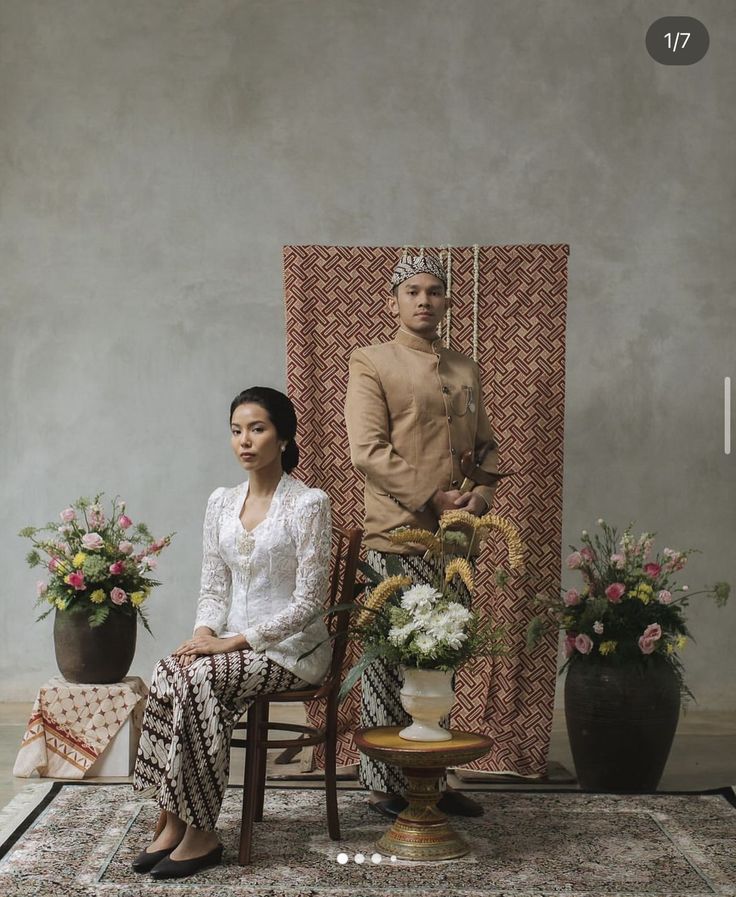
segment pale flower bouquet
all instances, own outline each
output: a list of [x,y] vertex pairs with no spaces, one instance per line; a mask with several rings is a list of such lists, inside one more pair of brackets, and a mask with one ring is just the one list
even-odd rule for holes
[[[346,676],[341,689],[341,696],[345,696],[369,665],[380,657],[392,664],[428,670],[454,671],[473,657],[503,653],[503,631],[466,606],[475,589],[474,572],[469,559],[492,528],[500,531],[507,541],[509,553],[509,566],[513,569],[522,566],[523,547],[517,530],[507,519],[489,513],[481,517],[459,510],[443,513],[437,535],[422,529],[399,528],[388,535],[395,544],[409,544],[426,549],[427,556],[437,559],[435,579],[431,582],[416,582],[408,575],[399,554],[387,555],[387,579],[364,562],[360,566],[370,586],[370,592],[359,608],[350,636],[361,645],[362,655]],[[497,584],[502,587],[508,579],[508,573],[500,568],[496,576]]]
[[155,540],[145,523],[135,523],[125,512],[125,502],[114,499],[108,516],[100,504],[102,492],[92,500],[81,498],[60,512],[60,523],[52,522],[41,528],[30,526],[22,529],[19,535],[32,541],[34,547],[25,558],[30,567],[45,566],[51,576],[37,583],[37,605],[50,605],[37,619],[43,619],[54,610],[72,613],[86,613],[90,626],[95,627],[105,622],[112,611],[138,616],[145,627],[150,631],[143,607],[153,587],[161,584],[150,576],[151,571],[156,569],[158,556],[170,543],[173,534]]
[[528,643],[532,648],[549,628],[561,628],[565,634],[564,647],[567,663],[646,664],[663,662],[672,666],[682,686],[682,667],[677,654],[684,647],[689,636],[684,612],[690,600],[697,595],[710,595],[720,607],[726,603],[731,589],[728,583],[722,582],[693,593],[687,585],[678,585],[676,579],[685,566],[692,550],[681,551],[665,547],[661,553],[654,553],[654,533],[645,532],[635,538],[630,524],[619,537],[616,529],[599,518],[602,535],[591,536],[583,530],[581,547],[570,546],[572,550],[565,563],[568,569],[578,571],[583,579],[582,587],[563,590],[560,596],[537,595],[537,602],[542,612],[532,620],[528,632]]

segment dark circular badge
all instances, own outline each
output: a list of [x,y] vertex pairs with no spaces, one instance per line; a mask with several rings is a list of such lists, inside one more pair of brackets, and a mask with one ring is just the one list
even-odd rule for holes
[[645,40],[647,50],[653,59],[663,65],[691,65],[700,61],[705,55],[709,46],[709,33],[704,24],[695,18],[686,16],[668,16],[656,20],[648,29]]

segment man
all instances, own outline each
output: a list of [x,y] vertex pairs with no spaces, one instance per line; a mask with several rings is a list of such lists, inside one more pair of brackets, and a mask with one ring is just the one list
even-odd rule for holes
[[[386,535],[398,526],[419,527],[436,531],[440,514],[447,510],[461,508],[480,516],[490,508],[494,487],[476,486],[466,494],[458,491],[463,478],[459,465],[463,452],[471,449],[483,455],[482,468],[496,473],[495,441],[482,401],[478,367],[472,359],[444,347],[436,333],[448,306],[445,271],[440,260],[429,255],[404,258],[393,271],[388,306],[400,325],[394,341],[357,349],[351,356],[345,414],[353,465],[365,475],[365,540],[370,564],[386,575],[385,555],[401,553],[407,572],[426,582],[431,578],[431,563],[411,545],[394,545]],[[401,683],[397,669],[378,660],[363,674],[361,725],[406,725],[409,721],[398,700]],[[402,810],[406,780],[398,769],[361,756],[360,779],[373,792],[372,804],[379,812],[393,816]],[[447,790],[438,804],[443,811],[460,815],[481,815],[482,807],[457,791]]]

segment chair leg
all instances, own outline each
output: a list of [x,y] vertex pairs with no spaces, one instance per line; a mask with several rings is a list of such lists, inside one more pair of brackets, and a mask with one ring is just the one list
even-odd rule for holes
[[240,865],[246,865],[251,862],[253,829],[256,804],[257,788],[256,772],[258,767],[259,734],[258,717],[255,705],[251,705],[247,714],[247,746],[246,750],[242,817],[238,861]]
[[331,713],[332,707],[328,706],[326,717],[325,768],[325,786],[328,832],[331,840],[339,840],[341,836],[337,802],[336,758],[337,750],[337,730],[336,709]]
[[258,758],[259,762],[257,772],[257,794],[254,819],[257,823],[262,821],[265,796],[267,757],[267,750],[266,742],[268,738],[268,727],[270,706],[268,702],[258,702],[259,712],[258,724],[259,728],[258,736],[259,740],[258,749]]

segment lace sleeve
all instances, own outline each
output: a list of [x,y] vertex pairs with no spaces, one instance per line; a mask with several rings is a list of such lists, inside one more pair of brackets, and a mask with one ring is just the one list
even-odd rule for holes
[[295,510],[294,520],[297,566],[295,587],[290,605],[267,622],[247,629],[243,633],[254,651],[262,651],[301,631],[318,610],[325,605],[329,573],[331,549],[331,516],[329,499],[326,494],[315,489]]
[[195,629],[204,626],[213,630],[217,636],[221,633],[226,623],[231,601],[231,572],[221,555],[219,549],[219,528],[225,488],[221,487],[213,492],[208,502],[203,529],[203,553],[200,595],[197,607]]

